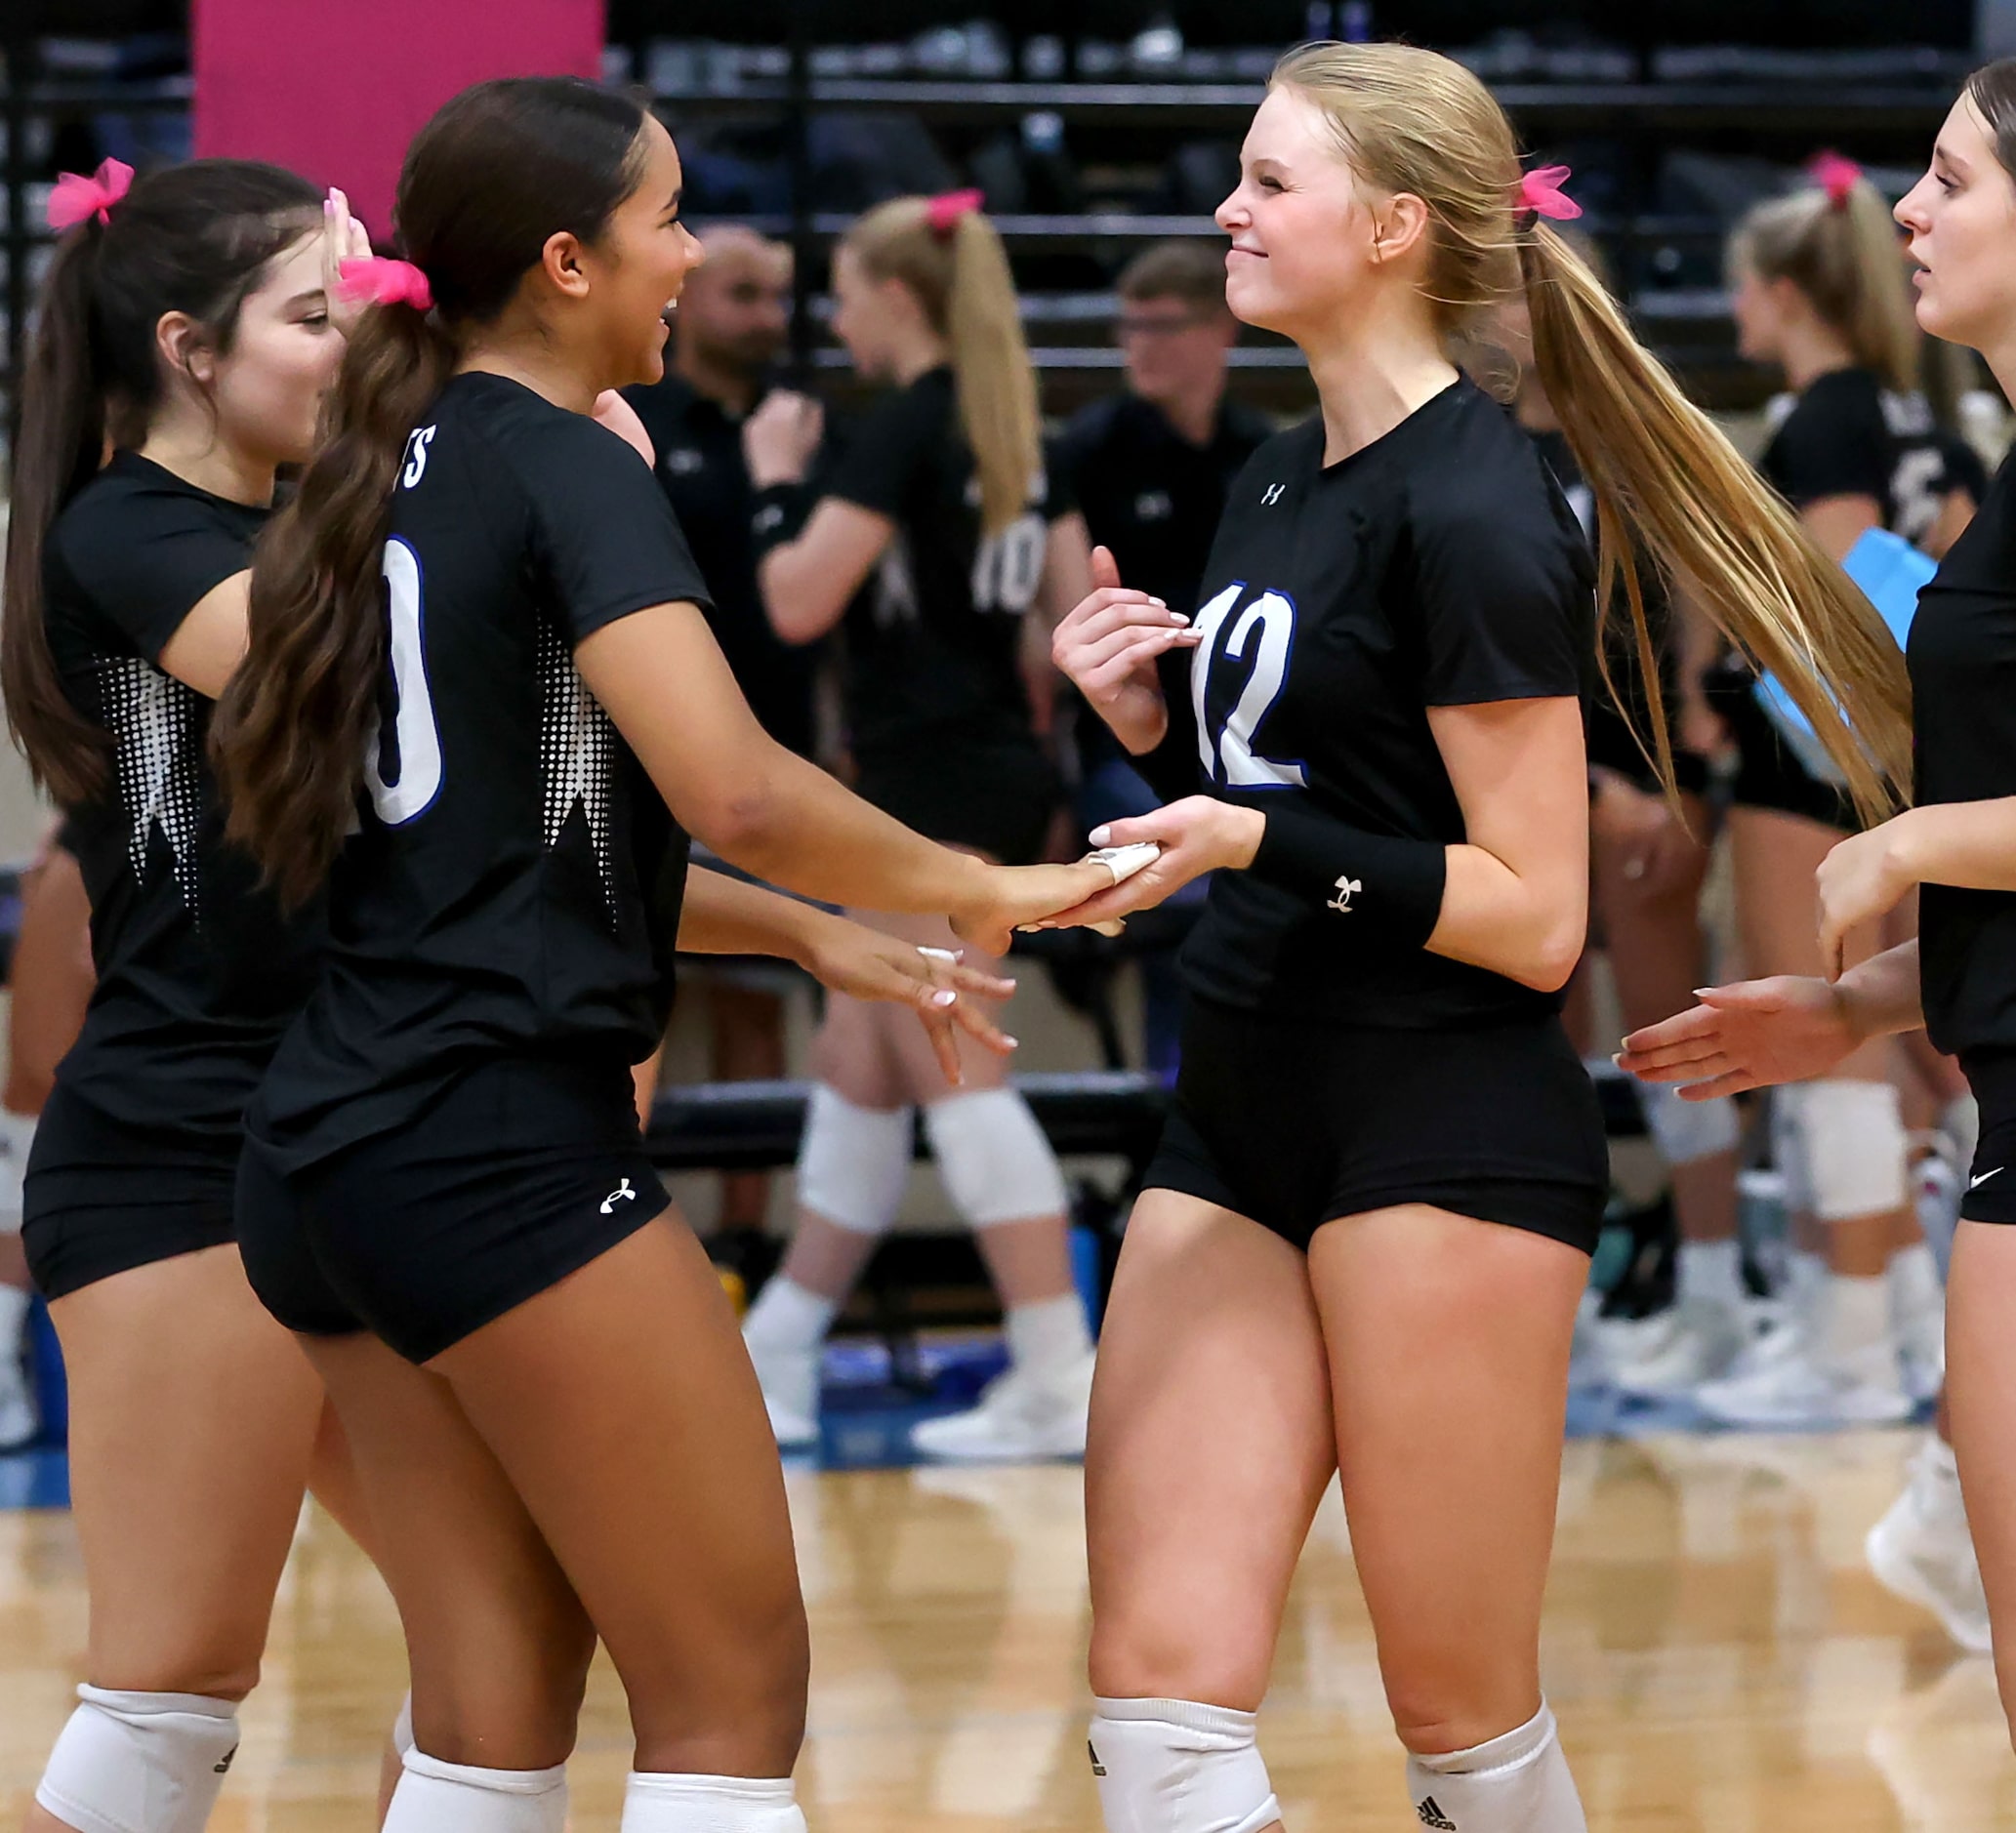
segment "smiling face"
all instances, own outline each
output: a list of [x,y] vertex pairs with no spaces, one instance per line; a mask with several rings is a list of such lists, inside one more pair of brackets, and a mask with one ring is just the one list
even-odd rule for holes
[[1940,132],[1929,170],[1898,205],[1894,215],[1909,234],[1908,253],[1916,266],[1916,319],[1925,333],[1982,350],[2007,348],[2016,335],[2016,183],[1996,156],[1995,138],[1973,102],[1964,95],[1954,106]]
[[704,250],[679,218],[683,169],[668,130],[649,114],[642,127],[638,181],[592,244],[579,245],[577,260],[590,284],[582,297],[587,321],[582,327],[597,352],[599,386],[608,387],[653,383],[663,378],[668,309],[678,301],[687,275],[705,260]]
[[1401,284],[1420,290],[1431,251],[1426,205],[1411,192],[1383,193],[1362,181],[1342,154],[1324,109],[1292,83],[1278,82],[1255,114],[1242,150],[1242,182],[1216,212],[1216,222],[1233,239],[1227,258],[1226,302],[1239,320],[1297,339],[1357,319],[1378,288]]

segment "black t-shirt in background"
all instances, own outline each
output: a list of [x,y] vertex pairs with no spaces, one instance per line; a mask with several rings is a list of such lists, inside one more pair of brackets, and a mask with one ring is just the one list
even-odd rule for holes
[[[1454,845],[1465,837],[1463,815],[1426,719],[1429,708],[1533,698],[1586,698],[1593,670],[1593,570],[1584,533],[1530,439],[1504,409],[1463,378],[1371,445],[1327,468],[1320,419],[1279,435],[1260,449],[1237,478],[1204,579],[1199,647],[1164,662],[1172,730],[1150,764],[1158,787],[1180,793],[1179,773],[1220,797],[1264,811],[1284,798],[1368,833]],[[1226,1004],[1304,1019],[1413,1029],[1456,1029],[1547,1015],[1561,1002],[1497,974],[1352,929],[1351,917],[1247,872],[1219,872],[1181,959],[1193,991]]]
[[1829,497],[1864,495],[1879,503],[1882,526],[1913,543],[1923,542],[1938,520],[1948,496],[1964,489],[1978,504],[1987,484],[1981,462],[1964,441],[1940,429],[1923,395],[1887,391],[1873,373],[1860,367],[1827,373],[1814,380],[1798,397],[1766,445],[1758,463],[1761,473],[1796,509]]
[[[1975,516],[1921,592],[1908,646],[1915,743],[1915,801],[1921,805],[2016,796],[2016,481],[2005,462]],[[1962,1056],[2016,1052],[2016,893],[1927,884],[1920,886],[1919,912],[1922,999],[1928,1034],[1939,1049]]]
[[[1072,419],[1056,445],[1055,464],[1088,524],[1090,541],[1113,550],[1123,584],[1158,597],[1183,616],[1192,612],[1232,478],[1275,430],[1267,416],[1227,396],[1222,402],[1211,438],[1201,446],[1182,436],[1157,406],[1129,390],[1091,403]],[[1082,764],[1121,754],[1119,746],[1095,713],[1079,701],[1076,732]]]
[[786,644],[774,632],[761,602],[751,526],[754,495],[742,449],[742,421],[677,374],[670,373],[658,384],[623,391],[653,440],[658,477],[687,538],[694,560],[714,598],[709,622],[757,718],[777,742],[805,756],[814,750],[813,685],[818,648]]
[[212,496],[134,452],[120,452],[61,512],[45,553],[45,621],[52,652],[70,703],[111,736],[106,789],[68,814],[63,844],[78,860],[90,900],[97,982],[79,1039],[57,1071],[60,1083],[118,1122],[175,1134],[188,1148],[235,1156],[245,1108],[281,1035],[312,986],[320,938],[319,910],[285,920],[248,857],[224,841],[224,816],[205,754],[213,704],[159,667],[159,655],[199,601],[251,564],[253,544],[269,511]]
[[984,537],[974,463],[960,427],[953,371],[942,366],[885,395],[866,413],[845,447],[823,467],[818,492],[874,510],[896,524],[891,544],[845,616],[846,709],[851,748],[864,772],[929,758],[944,749],[1035,749],[1030,711],[1019,664],[1021,619],[1035,604],[1046,556],[1049,521],[1065,512],[1069,500],[1044,479],[1033,479],[1025,512],[996,536]]
[[393,498],[386,559],[390,635],[380,726],[354,834],[330,881],[330,942],[321,983],[275,1057],[253,1124],[294,1168],[414,1119],[466,1066],[507,1056],[634,1063],[660,1040],[667,1015],[687,839],[573,665],[574,646],[603,627],[650,606],[708,598],[670,506],[638,454],[606,429],[500,376],[468,373],[451,381],[412,435]]

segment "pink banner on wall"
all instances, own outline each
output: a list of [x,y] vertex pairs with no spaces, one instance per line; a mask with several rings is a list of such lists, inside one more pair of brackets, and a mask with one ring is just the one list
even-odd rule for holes
[[567,74],[598,76],[606,22],[601,0],[193,0],[194,144],[197,155],[260,158],[294,169],[320,185],[341,185],[375,234],[389,233],[397,173],[408,141],[441,102],[473,82],[506,75]]

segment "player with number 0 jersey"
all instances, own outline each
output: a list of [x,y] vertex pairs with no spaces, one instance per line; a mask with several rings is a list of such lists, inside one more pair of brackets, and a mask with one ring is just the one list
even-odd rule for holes
[[[1571,1336],[1605,1193],[1604,1138],[1592,1095],[1555,1011],[1583,944],[1588,875],[1583,691],[1593,671],[1596,614],[1584,536],[1529,439],[1451,363],[1451,344],[1515,290],[1529,303],[1538,369],[1599,500],[1606,542],[1628,583],[1633,551],[1702,581],[1734,632],[1787,677],[1873,806],[1905,751],[1900,672],[1870,608],[1801,542],[1788,515],[1633,337],[1598,280],[1542,218],[1576,214],[1553,170],[1522,176],[1509,124],[1482,83],[1449,59],[1403,45],[1324,45],[1286,58],[1245,142],[1240,185],[1221,207],[1233,311],[1300,344],[1320,389],[1320,419],[1263,446],[1235,484],[1193,624],[1107,578],[1058,628],[1056,657],[1173,802],[1091,838],[1160,843],[1159,860],[1069,917],[1115,917],[1217,871],[1185,961],[1195,998],[1173,1115],[1129,1226],[1102,1339],[1088,1455],[1094,1773],[1112,1833],[1267,1833],[1283,1821],[1255,1736],[1292,1573],[1320,1495],[1337,1473],[1418,1821],[1465,1833],[1580,1833],[1585,1821],[1539,1682],[1539,1618],[1554,1520]],[[1809,667],[1817,630],[1848,660],[1831,697]]]

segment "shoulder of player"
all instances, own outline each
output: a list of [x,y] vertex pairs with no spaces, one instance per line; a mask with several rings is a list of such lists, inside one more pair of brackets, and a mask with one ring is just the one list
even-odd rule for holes
[[1453,542],[1493,550],[1527,547],[1537,540],[1582,549],[1586,543],[1563,522],[1574,520],[1540,447],[1504,408],[1481,393],[1446,428],[1446,436],[1419,451],[1404,473],[1405,518],[1418,549]]
[[[526,388],[512,386],[507,388],[452,391],[441,396],[420,424],[459,430],[467,435],[466,455],[481,469],[487,458],[536,502],[555,493],[601,498],[611,489],[621,490],[632,476],[656,484],[638,453],[618,435],[589,416],[555,405]],[[432,457],[438,460],[444,449],[438,437],[432,443]]]
[[249,534],[218,500],[150,466],[127,462],[123,453],[87,482],[61,510],[48,537],[47,550],[84,584],[107,562],[127,556],[134,543],[193,529],[219,530],[249,543]]

